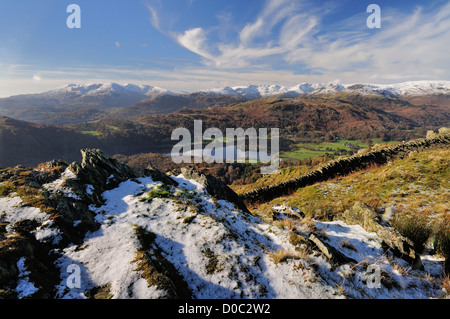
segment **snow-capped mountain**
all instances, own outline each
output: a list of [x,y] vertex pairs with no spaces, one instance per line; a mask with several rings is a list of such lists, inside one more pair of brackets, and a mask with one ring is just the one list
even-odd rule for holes
[[[147,85],[142,85],[126,84],[122,85],[115,83],[95,83],[91,84],[70,84],[42,93],[18,95],[0,99],[0,107],[7,111],[16,111],[17,109],[42,108],[55,108],[60,111],[65,109],[74,110],[74,108],[82,108],[105,109],[117,107],[124,107],[132,105],[142,100],[173,93],[165,89]],[[12,115],[8,113],[4,115]]]
[[326,94],[331,94],[339,92],[344,92],[362,94],[381,94],[387,96],[392,96],[396,97],[438,94],[450,94],[450,81],[412,81],[394,84],[362,84],[358,83],[350,84],[341,84],[336,82],[332,82],[327,84],[319,83],[302,83],[292,87],[273,85],[253,85],[217,88],[206,90],[206,92],[231,96],[240,96],[249,99],[267,98],[272,96],[291,97],[295,97],[307,94],[315,95]]
[[96,83],[92,84],[69,84],[47,92],[43,93],[45,95],[58,97],[59,96],[67,94],[75,94],[81,96],[110,95],[108,94],[135,94],[144,95],[148,97],[152,97],[164,94],[171,94],[171,92],[165,89],[157,87],[146,85],[141,84],[137,85],[131,84],[126,84],[122,85],[115,83]]
[[319,96],[329,94],[342,93],[387,98],[408,98],[440,94],[450,96],[450,81],[413,81],[395,84],[370,84],[364,83],[342,84],[338,82],[324,83],[301,83],[294,86],[268,85],[269,84],[238,86],[230,86],[197,91],[189,93],[175,93],[163,88],[147,85],[107,83],[79,84],[69,84],[43,93],[19,95],[6,98],[0,98],[0,116],[5,116],[34,123],[63,125],[78,124],[110,117],[124,118],[128,119],[132,116],[136,116],[175,112],[184,108],[206,108],[212,106],[224,106],[241,101],[269,98],[294,98],[304,96]]

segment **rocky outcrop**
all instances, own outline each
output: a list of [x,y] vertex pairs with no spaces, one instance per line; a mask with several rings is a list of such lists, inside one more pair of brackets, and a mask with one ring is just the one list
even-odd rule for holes
[[121,183],[127,180],[144,176],[151,176],[153,180],[162,182],[168,185],[178,185],[175,181],[160,171],[153,169],[146,169],[142,174],[126,165],[121,163],[115,159],[108,157],[99,149],[81,149],[82,160],[81,164],[73,163],[68,167],[73,173],[77,175],[77,180],[69,182],[70,186],[77,188],[81,187],[80,191],[84,192],[86,186],[91,185],[93,190],[91,194],[83,194],[96,205],[104,204],[101,195],[104,191],[117,187]]
[[234,191],[225,184],[212,176],[203,174],[191,167],[186,167],[181,169],[181,173],[185,178],[193,180],[199,183],[204,186],[206,190],[210,195],[219,200],[225,200],[230,202],[236,205],[240,209],[245,212],[249,212],[245,204]]
[[412,152],[428,149],[434,147],[448,147],[450,144],[450,134],[443,134],[430,139],[419,139],[378,150],[372,151],[362,154],[358,154],[351,157],[338,160],[329,163],[312,172],[295,179],[280,183],[276,185],[263,187],[240,195],[240,199],[249,204],[268,202],[276,198],[289,195],[300,188],[326,181],[330,179],[345,175],[368,168],[372,165],[382,165],[395,158],[402,158],[408,155]]
[[[99,149],[83,149],[82,154],[82,162],[69,164],[60,160],[55,160],[42,164],[36,169],[20,167],[5,169],[0,172],[0,182],[6,181],[12,188],[11,192],[19,188],[25,197],[23,205],[36,207],[50,215],[51,221],[58,231],[59,240],[54,242],[48,241],[38,241],[32,233],[43,225],[34,220],[25,219],[14,223],[0,222],[0,298],[17,298],[16,293],[11,293],[17,285],[16,281],[19,274],[17,263],[19,257],[25,258],[25,265],[33,275],[32,280],[42,288],[34,297],[41,298],[50,298],[54,293],[53,289],[60,281],[59,269],[54,266],[55,257],[54,250],[63,248],[70,244],[80,245],[83,241],[87,232],[95,232],[100,226],[95,219],[95,215],[90,209],[90,205],[101,205],[105,202],[102,197],[102,193],[117,186],[121,182],[141,176],[132,169],[114,159],[106,157]],[[170,185],[178,185],[175,181],[159,171],[147,168],[143,173],[156,181],[161,181]],[[45,185],[57,181],[58,186],[71,193],[70,197],[59,188],[54,190]],[[4,236],[8,227],[12,227],[16,233],[11,236]]]
[[388,248],[397,256],[409,262],[414,268],[419,269],[423,267],[420,257],[414,250],[414,245],[411,240],[403,236],[394,228],[381,219],[379,215],[369,206],[360,202],[355,202],[354,206],[349,210],[345,211],[342,218],[344,222],[350,225],[359,225],[369,232],[374,232],[381,238]]
[[102,191],[116,187],[118,184],[131,178],[137,178],[138,174],[131,168],[121,163],[114,159],[106,157],[101,150],[97,149],[81,149],[82,159],[82,164],[74,163],[69,166],[69,169],[76,174],[81,182],[94,186],[94,188]]

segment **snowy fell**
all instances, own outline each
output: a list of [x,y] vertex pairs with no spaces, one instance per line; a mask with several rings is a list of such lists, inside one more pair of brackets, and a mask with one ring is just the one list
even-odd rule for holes
[[[0,296],[8,298],[54,298],[77,299],[95,298],[136,299],[157,298],[234,299],[293,298],[437,298],[446,293],[438,283],[430,278],[430,274],[440,276],[443,261],[430,256],[422,258],[421,266],[413,270],[407,261],[385,250],[381,238],[358,225],[349,225],[341,221],[321,222],[305,218],[298,209],[287,207],[274,207],[274,221],[264,221],[250,213],[232,190],[217,180],[186,167],[174,177],[149,168],[142,177],[125,165],[106,157],[99,150],[83,150],[83,162],[69,165],[59,161],[46,163],[32,170],[25,185],[33,185],[33,201],[21,191],[13,190],[0,197],[0,274]],[[3,174],[0,185],[5,185],[5,174],[25,176],[25,168],[15,168]],[[405,273],[398,272],[402,268],[410,270]]]
[[444,94],[450,94],[450,81],[413,81],[404,83],[390,84],[342,84],[335,82],[326,84],[320,83],[304,83],[291,87],[275,85],[255,85],[228,87],[218,88],[205,91],[207,92],[231,96],[240,96],[249,99],[256,99],[276,96],[292,98],[303,95],[313,95],[332,94],[340,92],[357,94],[372,95],[380,95],[392,97],[399,97],[423,95]]
[[42,93],[18,95],[0,99],[0,107],[7,111],[11,112],[22,109],[42,109],[47,112],[50,109],[60,112],[62,110],[74,110],[74,108],[82,108],[105,109],[130,106],[142,100],[154,98],[164,95],[174,94],[166,89],[147,85],[142,85],[126,84],[122,85],[115,83],[93,83],[91,84],[70,84]]
[[160,95],[167,94],[171,94],[171,92],[165,89],[157,87],[146,85],[141,84],[137,85],[131,84],[126,84],[122,85],[115,83],[94,83],[92,84],[69,84],[44,93],[43,94],[56,97],[67,94],[82,96],[108,95],[113,94],[137,94],[147,96],[148,98]]

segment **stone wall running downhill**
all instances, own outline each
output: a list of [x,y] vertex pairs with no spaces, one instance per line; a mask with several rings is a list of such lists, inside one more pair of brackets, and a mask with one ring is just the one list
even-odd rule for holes
[[340,159],[329,163],[312,172],[297,178],[271,186],[262,187],[246,193],[241,194],[240,197],[245,203],[252,204],[268,202],[276,198],[289,195],[301,188],[341,176],[344,176],[357,171],[363,170],[373,165],[382,165],[395,158],[402,158],[415,151],[420,151],[436,147],[448,147],[450,144],[450,134],[442,134],[431,138],[419,139],[403,143],[386,148],[352,156],[352,157]]

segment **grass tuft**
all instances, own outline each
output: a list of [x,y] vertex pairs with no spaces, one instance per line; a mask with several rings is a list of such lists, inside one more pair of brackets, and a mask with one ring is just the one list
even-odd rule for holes
[[429,222],[427,217],[417,213],[413,215],[401,213],[397,213],[392,221],[392,225],[404,236],[410,239],[414,244],[414,250],[419,253],[423,251],[425,246],[433,231],[431,224]]

